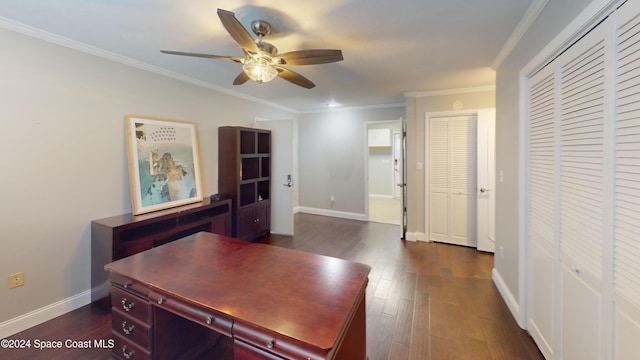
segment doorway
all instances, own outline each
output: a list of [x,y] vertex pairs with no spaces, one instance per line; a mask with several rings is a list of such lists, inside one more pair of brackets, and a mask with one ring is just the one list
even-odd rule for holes
[[366,125],[367,133],[367,150],[366,155],[368,187],[367,195],[368,201],[368,217],[369,221],[398,225],[402,225],[403,191],[402,185],[403,159],[402,120],[394,120],[392,121],[370,122]]

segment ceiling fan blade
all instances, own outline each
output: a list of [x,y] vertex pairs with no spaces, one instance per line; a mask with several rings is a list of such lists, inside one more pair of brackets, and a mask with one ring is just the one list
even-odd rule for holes
[[276,66],[276,68],[278,71],[278,76],[296,85],[309,89],[315,87],[315,84],[303,76],[295,72],[282,67]]
[[341,50],[323,49],[312,49],[310,50],[303,50],[288,52],[277,56],[277,60],[280,64],[287,65],[308,65],[330,63],[344,60]]
[[243,59],[241,58],[229,56],[223,56],[207,54],[196,53],[186,52],[174,51],[164,50],[160,50],[162,53],[176,55],[196,57],[215,59],[224,60],[229,60],[234,61],[240,63],[242,63]]
[[257,53],[259,50],[253,38],[250,34],[242,25],[236,18],[234,13],[223,9],[218,9],[217,13],[222,23],[233,39],[244,49],[251,52]]
[[243,84],[249,80],[250,80],[249,76],[243,71],[234,79],[233,85],[239,85]]

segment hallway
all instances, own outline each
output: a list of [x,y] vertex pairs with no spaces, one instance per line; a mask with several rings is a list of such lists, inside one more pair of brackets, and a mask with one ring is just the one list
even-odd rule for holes
[[401,211],[402,205],[401,199],[397,198],[384,198],[369,196],[369,221],[389,224],[400,225],[402,220],[401,219],[402,215]]

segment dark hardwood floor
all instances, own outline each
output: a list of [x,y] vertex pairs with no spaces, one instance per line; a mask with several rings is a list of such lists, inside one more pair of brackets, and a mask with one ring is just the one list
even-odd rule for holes
[[[372,266],[367,293],[367,351],[370,360],[483,359],[544,359],[527,333],[518,327],[491,280],[493,256],[470,248],[434,243],[403,242],[399,238],[399,226],[340,219],[298,213],[295,218],[295,237],[273,235],[261,242],[289,248],[362,262]],[[109,359],[110,349],[65,349],[37,350],[33,348],[34,340],[81,340],[110,339],[111,315],[100,303],[93,303],[10,337],[14,339],[31,340],[31,348],[19,350],[0,349],[0,359]]]

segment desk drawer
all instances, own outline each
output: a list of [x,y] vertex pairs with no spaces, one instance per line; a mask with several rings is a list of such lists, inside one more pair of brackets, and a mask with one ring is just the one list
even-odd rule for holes
[[149,300],[153,302],[157,307],[165,310],[215,331],[221,334],[231,337],[232,319],[226,315],[197,307],[192,304],[151,291],[149,295]]
[[239,340],[234,340],[233,355],[234,360],[284,360],[284,358],[275,355],[264,351],[251,345]]
[[113,307],[112,312],[112,329],[113,333],[116,333],[128,340],[137,344],[146,349],[151,349],[151,329],[150,325],[140,322],[121,312],[121,311]]
[[238,354],[240,359],[245,359],[239,354],[243,354],[252,348],[256,349],[255,353],[260,354],[256,359],[279,359],[280,357],[284,359],[303,359],[316,360],[325,359],[329,356],[328,351],[311,346],[307,344],[268,330],[247,325],[239,321],[235,321],[233,326],[234,348],[234,354]]
[[139,283],[128,278],[115,273],[110,273],[109,279],[113,285],[117,285],[121,289],[139,296],[143,298],[148,298],[149,288]]
[[150,351],[139,346],[134,343],[127,340],[121,337],[117,334],[113,334],[114,342],[114,347],[112,350],[112,354],[116,359],[129,360],[148,360],[152,358]]
[[111,293],[112,307],[121,311],[128,316],[136,319],[146,324],[151,324],[151,306],[148,301],[138,296],[114,286],[111,287]]

